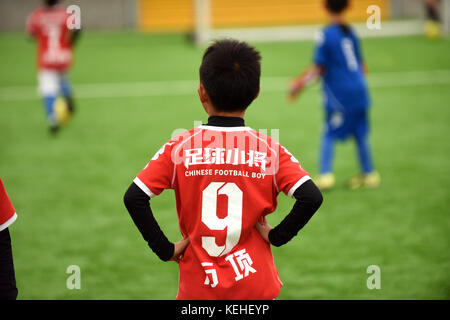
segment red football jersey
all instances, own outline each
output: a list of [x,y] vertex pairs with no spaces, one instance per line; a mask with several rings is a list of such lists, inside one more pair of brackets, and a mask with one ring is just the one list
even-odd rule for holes
[[270,246],[261,236],[255,227],[257,221],[275,210],[277,205],[277,196],[281,190],[290,197],[303,182],[310,179],[308,174],[291,154],[275,140],[248,127],[218,127],[204,125],[183,133],[166,143],[135,178],[134,182],[151,197],[158,195],[165,189],[174,189],[179,225],[183,237],[188,237],[190,242],[180,262],[179,286],[177,299],[273,299],[278,296],[282,285],[277,272]]
[[16,220],[17,216],[17,215],[13,206],[7,194],[2,181],[0,178],[0,232],[8,227]]
[[28,33],[36,38],[37,42],[37,63],[39,69],[66,70],[70,65],[72,58],[71,31],[67,26],[67,20],[69,16],[64,7],[39,8],[32,12],[28,19],[26,28]]

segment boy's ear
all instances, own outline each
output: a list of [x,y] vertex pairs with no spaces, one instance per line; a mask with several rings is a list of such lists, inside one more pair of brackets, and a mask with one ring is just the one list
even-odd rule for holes
[[260,88],[259,87],[258,92],[255,97],[254,100],[259,96],[260,92]]
[[203,103],[208,101],[209,99],[209,97],[204,87],[200,82],[197,89],[200,100]]

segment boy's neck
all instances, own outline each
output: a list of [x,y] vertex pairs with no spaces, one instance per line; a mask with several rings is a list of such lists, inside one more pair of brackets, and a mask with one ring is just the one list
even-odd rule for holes
[[341,14],[330,14],[329,17],[330,22],[333,24],[345,24],[345,20]]
[[228,117],[235,117],[244,118],[245,112],[245,111],[226,112],[219,111],[215,110],[212,108],[210,108],[207,113],[209,117],[215,116]]
[[207,125],[209,126],[228,127],[241,127],[245,126],[245,122],[243,118],[239,117],[221,116],[210,116],[208,119]]

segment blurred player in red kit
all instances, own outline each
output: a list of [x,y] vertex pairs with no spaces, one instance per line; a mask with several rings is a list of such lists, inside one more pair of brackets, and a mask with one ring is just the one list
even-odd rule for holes
[[60,127],[60,124],[55,109],[55,101],[61,94],[67,105],[68,111],[71,115],[74,111],[74,104],[70,85],[66,74],[71,65],[73,54],[73,46],[79,34],[79,29],[69,29],[68,19],[71,17],[66,11],[65,7],[57,5],[59,0],[44,0],[44,6],[36,9],[28,18],[26,26],[27,33],[35,39],[37,43],[38,90],[43,99],[50,130],[51,133],[56,133]]
[[[244,115],[247,108],[258,95],[260,87],[260,54],[246,43],[233,40],[222,40],[214,43],[205,52],[200,69],[199,99],[208,116],[208,123],[180,134],[163,145],[146,166],[136,177],[125,194],[124,202],[134,222],[152,250],[164,261],[174,260],[179,263],[179,285],[177,299],[274,299],[279,295],[282,284],[278,275],[270,245],[281,246],[290,241],[309,220],[322,204],[322,195],[295,157],[291,154],[276,140],[245,126]],[[174,189],[179,226],[183,239],[172,244],[161,230],[152,213],[149,200],[167,189]],[[275,211],[277,204],[277,196],[281,191],[296,201],[290,213],[274,229],[267,223],[265,216]]]
[[15,300],[17,296],[18,292],[16,285],[14,269],[10,234],[8,227],[17,219],[17,215],[4,187],[2,180],[0,178],[0,300]]

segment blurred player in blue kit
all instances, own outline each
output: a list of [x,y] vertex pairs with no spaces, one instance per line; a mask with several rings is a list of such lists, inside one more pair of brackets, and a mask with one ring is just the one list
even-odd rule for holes
[[325,6],[330,18],[330,23],[317,35],[313,66],[309,68],[292,82],[289,93],[289,98],[291,102],[295,101],[301,91],[310,83],[320,77],[322,81],[323,96],[325,111],[325,122],[321,144],[320,157],[320,174],[315,180],[317,186],[323,190],[330,189],[336,184],[333,172],[333,166],[335,143],[340,140],[345,140],[349,137],[353,137],[356,143],[361,173],[350,179],[348,186],[352,189],[377,187],[380,183],[380,176],[375,170],[369,142],[369,115],[370,99],[365,77],[366,69],[362,56],[358,37],[349,25],[345,21],[342,14],[348,6],[348,0],[325,0]]

